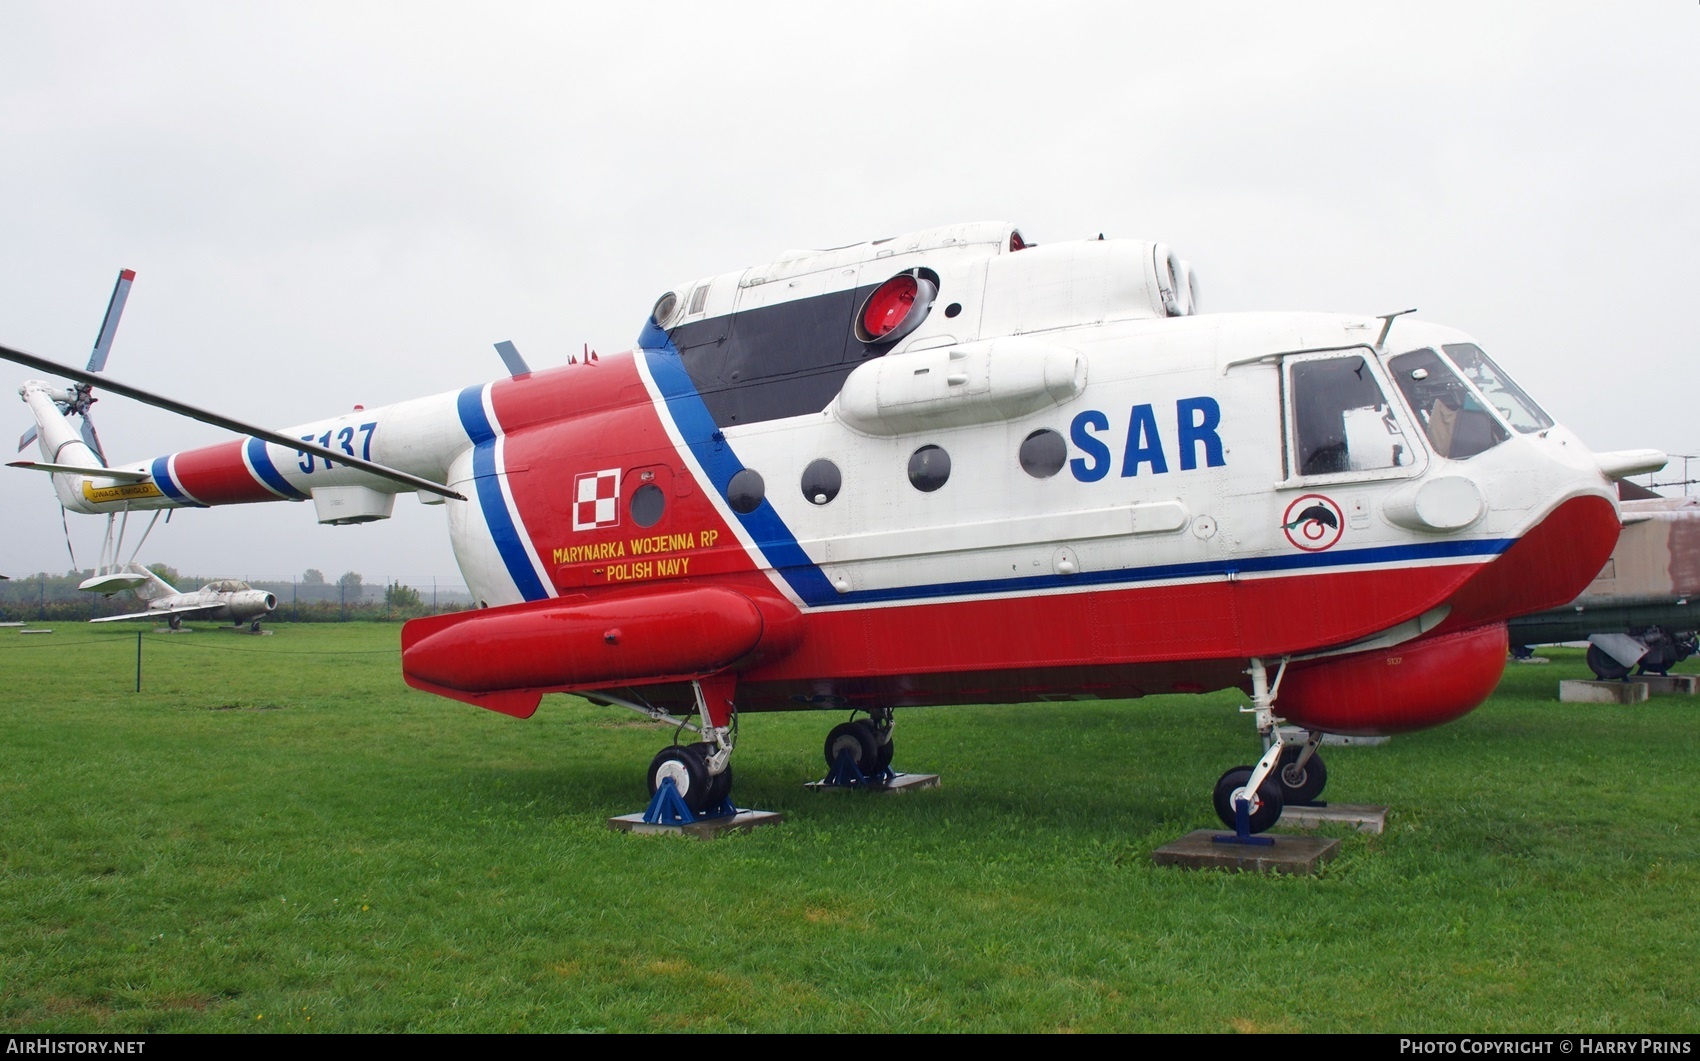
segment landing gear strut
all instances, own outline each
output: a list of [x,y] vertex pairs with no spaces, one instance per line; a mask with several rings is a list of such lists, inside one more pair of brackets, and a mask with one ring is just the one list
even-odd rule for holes
[[1263,660],[1253,658],[1248,672],[1253,680],[1253,707],[1241,710],[1253,713],[1266,751],[1256,765],[1231,768],[1218,779],[1213,795],[1213,806],[1224,825],[1235,829],[1238,842],[1249,842],[1251,834],[1263,832],[1275,824],[1286,805],[1313,804],[1326,784],[1326,769],[1317,751],[1323,734],[1283,728],[1273,708],[1288,661],[1284,659],[1278,664],[1272,684]]
[[692,682],[699,723],[696,729],[705,740],[685,745],[676,744],[660,751],[651,762],[647,775],[651,802],[643,817],[649,824],[688,824],[700,818],[736,814],[730,795],[733,779],[730,758],[736,739],[736,715],[732,700],[735,679],[719,677]]

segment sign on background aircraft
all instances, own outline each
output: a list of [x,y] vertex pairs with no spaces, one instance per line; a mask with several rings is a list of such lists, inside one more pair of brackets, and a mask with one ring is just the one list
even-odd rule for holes
[[[869,774],[890,763],[894,710],[921,704],[1023,703],[1241,688],[1251,695],[1267,752],[1218,781],[1214,804],[1225,822],[1246,802],[1254,832],[1274,823],[1284,800],[1314,798],[1325,776],[1316,749],[1323,733],[1386,734],[1442,724],[1480,704],[1503,671],[1508,617],[1565,604],[1600,570],[1620,531],[1612,478],[1663,466],[1654,451],[1596,455],[1544,413],[1465,333],[1398,314],[1368,318],[1302,313],[1198,314],[1192,270],[1163,244],[1102,238],[1032,247],[1010,224],[977,222],[807,253],[680,285],[657,300],[631,353],[534,373],[509,349],[511,378],[271,432],[108,380],[100,385],[250,436],[102,470],[40,381],[23,385],[61,503],[81,513],[310,499],[321,523],[382,520],[404,490],[445,506],[455,555],[479,609],[410,621],[403,630],[403,676],[412,686],[523,718],[551,691],[697,720],[698,742],[663,749],[649,766],[650,791],[670,779],[694,811],[719,805],[729,790],[737,711],[825,709],[853,715],[827,735],[828,758],[845,751]],[[16,350],[8,359],[86,382],[90,375]],[[1277,713],[1305,732],[1295,743],[1276,726]]]
[[237,580],[217,580],[188,593],[180,592],[152,571],[132,563],[119,571],[95,576],[78,587],[108,595],[128,588],[147,605],[144,611],[91,619],[95,623],[128,620],[165,621],[172,630],[180,629],[183,619],[227,621],[239,626],[247,622],[252,630],[259,631],[260,621],[277,607],[277,600],[274,594],[252,588],[245,582]]

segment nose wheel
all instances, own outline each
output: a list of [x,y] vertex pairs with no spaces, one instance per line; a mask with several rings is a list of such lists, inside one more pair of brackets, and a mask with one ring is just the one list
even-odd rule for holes
[[1295,806],[1315,804],[1327,782],[1326,768],[1320,755],[1313,750],[1305,757],[1306,745],[1290,744],[1284,746],[1274,774],[1282,793],[1283,804]]
[[1224,773],[1216,784],[1213,796],[1214,809],[1225,827],[1239,829],[1237,801],[1249,801],[1250,806],[1245,830],[1252,835],[1266,831],[1279,820],[1284,806],[1281,785],[1271,776],[1266,776],[1254,790],[1247,787],[1255,771],[1253,766],[1238,766]]

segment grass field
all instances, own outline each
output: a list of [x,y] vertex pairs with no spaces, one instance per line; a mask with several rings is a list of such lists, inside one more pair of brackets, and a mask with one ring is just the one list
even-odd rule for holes
[[804,791],[823,771],[820,743],[840,713],[745,717],[736,762],[738,804],[784,812],[784,825],[709,843],[611,832],[606,817],[642,808],[644,767],[671,734],[630,713],[550,696],[534,719],[521,722],[404,688],[394,625],[281,626],[262,639],[204,627],[191,636],[144,635],[143,692],[135,693],[136,631],[61,624],[51,636],[0,630],[0,1019],[8,1031],[1365,1031],[1692,1032],[1700,1028],[1700,843],[1691,794],[1700,703],[1669,697],[1631,708],[1557,703],[1558,679],[1587,676],[1578,652],[1554,649],[1550,666],[1513,666],[1491,702],[1458,723],[1372,748],[1329,749],[1330,799],[1390,806],[1388,833],[1347,838],[1343,854],[1314,878],[1268,877],[1154,868],[1151,849],[1214,820],[1208,797],[1217,775],[1258,751],[1238,694],[1020,708],[917,709],[899,712],[897,767],[942,773],[943,788],[898,796]]

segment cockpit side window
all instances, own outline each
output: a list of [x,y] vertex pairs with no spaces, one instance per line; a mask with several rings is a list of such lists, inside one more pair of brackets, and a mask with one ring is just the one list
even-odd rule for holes
[[1291,365],[1291,393],[1297,473],[1302,476],[1326,475],[1401,467],[1413,464],[1416,456],[1364,356],[1353,355],[1298,362]]
[[1554,421],[1524,392],[1475,344],[1448,344],[1441,348],[1463,374],[1514,429],[1521,433],[1531,433],[1551,428]]
[[1507,440],[1509,434],[1447,363],[1433,349],[1422,349],[1395,356],[1388,362],[1400,390],[1423,425],[1431,446],[1439,456],[1460,460],[1470,458]]

